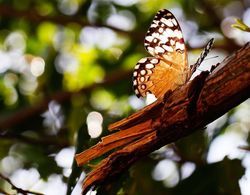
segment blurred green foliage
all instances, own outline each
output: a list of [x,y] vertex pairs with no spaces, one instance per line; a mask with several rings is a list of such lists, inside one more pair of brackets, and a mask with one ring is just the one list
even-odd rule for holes
[[[46,182],[50,176],[56,174],[61,176],[63,183],[68,184],[63,193],[71,194],[79,178],[82,171],[89,172],[91,168],[87,166],[83,168],[77,168],[75,161],[71,166],[64,167],[56,160],[61,150],[68,148],[77,153],[92,146],[99,141],[100,137],[108,134],[107,125],[134,112],[146,104],[141,100],[137,100],[132,89],[132,70],[137,61],[144,56],[148,56],[143,46],[144,36],[156,12],[163,8],[170,9],[176,16],[181,24],[191,60],[196,58],[199,49],[211,36],[216,38],[214,53],[223,59],[228,54],[237,49],[250,39],[246,32],[237,32],[231,26],[234,22],[234,18],[242,18],[241,25],[249,21],[249,1],[223,0],[216,1],[206,0],[199,1],[195,0],[190,1],[180,0],[176,1],[146,0],[82,0],[44,1],[24,0],[0,0],[0,160],[0,172],[9,177],[13,176],[16,170],[34,168],[38,170],[40,179]],[[249,110],[248,100],[205,130],[200,131],[172,145],[164,147],[137,163],[114,181],[108,181],[106,185],[97,189],[97,194],[158,194],[240,194],[239,180],[244,174],[245,166],[240,162],[245,159],[249,153],[243,151],[238,155],[231,156],[227,153],[218,160],[210,160],[211,147],[216,140],[226,138],[230,134],[241,140],[240,144],[249,144],[248,133],[250,129]],[[100,112],[103,118],[101,135],[97,138],[90,138],[88,133],[89,127],[86,121],[88,114],[93,111]],[[161,162],[169,162],[174,169],[168,170],[168,166],[160,170],[171,175],[156,179],[152,176]],[[181,170],[185,163],[191,163],[195,167],[185,179]],[[0,179],[0,189],[6,190],[5,182]],[[63,157],[64,161],[73,161],[73,155]],[[90,163],[98,163],[101,158]],[[239,150],[235,144],[234,150]]]

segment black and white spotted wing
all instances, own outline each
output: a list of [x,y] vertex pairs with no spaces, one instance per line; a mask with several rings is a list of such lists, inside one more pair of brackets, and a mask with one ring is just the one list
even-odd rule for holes
[[203,61],[209,52],[214,42],[214,39],[213,38],[210,40],[209,41],[204,48],[201,54],[200,53],[200,57],[197,59],[196,63],[190,66],[191,70],[191,74],[193,74]]
[[177,20],[171,12],[165,9],[158,11],[153,21],[146,34],[144,44],[147,51],[153,56],[163,58],[169,61],[175,61],[177,56],[178,63],[180,67],[186,66],[187,64],[187,54],[185,46],[182,32],[179,24]]
[[152,93],[152,91],[150,91],[150,87],[154,86],[153,85],[153,83],[150,78],[152,75],[154,71],[153,70],[160,60],[156,58],[152,57],[145,57],[138,61],[138,62],[135,67],[133,74],[133,86],[135,93],[137,96],[138,97],[143,96],[143,97],[147,95],[147,93]]
[[135,67],[133,78],[133,84],[135,92],[138,97],[142,96],[144,97],[148,93],[153,93],[157,97],[162,96],[166,90],[174,90],[178,86],[182,84],[186,81],[188,69],[187,64],[187,54],[181,29],[176,19],[171,12],[165,9],[158,11],[145,37],[144,45],[146,49],[153,57],[144,58],[139,61]]
[[172,13],[165,9],[158,11],[146,35],[144,43],[146,50],[153,56],[151,57],[142,58],[136,65],[133,75],[133,85],[135,92],[138,97],[143,97],[147,95],[147,93],[153,93],[157,98],[163,96],[167,90],[173,90],[187,82],[196,67],[200,65],[200,64],[206,56],[211,47],[213,41],[211,40],[207,45],[202,53],[200,57],[191,69],[189,67],[187,61],[187,52],[184,41],[182,32],[180,26],[175,18]]

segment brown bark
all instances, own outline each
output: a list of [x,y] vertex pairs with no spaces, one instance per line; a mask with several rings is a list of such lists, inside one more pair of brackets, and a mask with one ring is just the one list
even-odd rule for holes
[[83,193],[87,192],[91,186],[108,182],[110,178],[113,178],[127,168],[133,163],[142,157],[165,145],[175,141],[183,137],[191,134],[195,131],[202,128],[206,125],[222,115],[245,100],[250,97],[250,42],[234,54],[227,58],[214,69],[210,75],[208,72],[203,72],[192,81],[182,86],[173,92],[167,92],[164,98],[158,100],[154,103],[137,112],[129,117],[110,125],[109,129],[113,130],[117,129],[122,130],[106,137],[102,138],[102,141],[95,146],[80,154],[76,155],[76,160],[79,165],[84,164],[90,160],[99,156],[114,148],[124,146],[123,148],[115,151],[105,159],[91,172],[87,176],[83,184]]

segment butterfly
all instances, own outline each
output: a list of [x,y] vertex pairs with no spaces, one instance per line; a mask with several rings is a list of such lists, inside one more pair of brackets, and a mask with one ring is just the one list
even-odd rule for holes
[[152,57],[145,57],[139,60],[134,69],[133,76],[133,86],[135,93],[137,97],[145,97],[148,93],[154,94],[156,98],[162,97],[169,90],[173,90],[187,82],[195,71],[196,69],[202,62],[207,55],[211,48],[213,43],[213,38],[208,42],[196,63],[189,67],[187,59],[187,50],[184,41],[182,32],[179,24],[177,20],[171,12],[165,9],[162,9],[156,14],[152,23],[146,34],[144,44],[145,48]]

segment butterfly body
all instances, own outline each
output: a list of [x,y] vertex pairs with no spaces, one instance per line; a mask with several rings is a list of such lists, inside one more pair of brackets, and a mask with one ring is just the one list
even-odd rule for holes
[[193,70],[200,64],[207,54],[211,47],[212,43],[207,46],[205,51],[203,51],[202,55],[192,69],[188,66],[187,57],[187,52],[184,41],[182,32],[180,26],[178,22],[171,12],[165,9],[158,11],[150,27],[147,32],[144,43],[146,50],[154,57],[149,57],[143,58],[136,63],[135,69],[133,75],[133,85],[135,92],[138,97],[145,97],[149,93],[153,93],[157,98],[162,96],[169,90],[173,90],[187,82],[191,76]]

